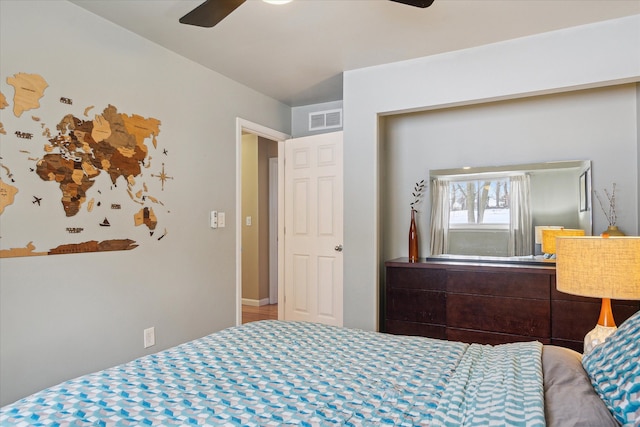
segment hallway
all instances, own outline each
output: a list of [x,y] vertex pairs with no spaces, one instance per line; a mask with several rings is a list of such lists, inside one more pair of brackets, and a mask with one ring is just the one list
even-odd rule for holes
[[247,323],[255,321],[264,320],[277,320],[278,316],[278,304],[270,304],[272,305],[256,306],[242,305],[242,324]]

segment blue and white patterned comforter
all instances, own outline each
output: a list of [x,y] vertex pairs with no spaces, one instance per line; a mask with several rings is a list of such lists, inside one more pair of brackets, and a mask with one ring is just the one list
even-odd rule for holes
[[397,336],[303,322],[261,321],[227,329],[203,338],[99,372],[83,376],[37,393],[0,409],[0,426],[119,426],[222,425],[265,426],[298,425],[302,426],[443,425],[544,425],[543,393],[539,343],[523,343],[492,347],[414,337]]

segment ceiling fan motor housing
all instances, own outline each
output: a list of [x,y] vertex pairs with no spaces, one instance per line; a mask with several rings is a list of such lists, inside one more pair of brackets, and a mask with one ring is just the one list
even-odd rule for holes
[[434,1],[435,0],[390,0],[400,3],[412,6],[423,8],[429,7]]

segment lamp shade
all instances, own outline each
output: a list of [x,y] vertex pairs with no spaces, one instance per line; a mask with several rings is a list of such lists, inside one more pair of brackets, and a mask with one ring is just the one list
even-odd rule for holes
[[599,298],[635,300],[640,299],[640,237],[612,237],[606,238],[590,236],[586,237],[557,237],[556,242],[556,286],[559,291],[576,295]]
[[535,244],[542,244],[542,234],[543,230],[548,229],[560,229],[565,228],[562,226],[536,226],[534,227],[535,233],[534,232],[535,238]]
[[568,229],[563,228],[559,229],[542,229],[542,244],[541,249],[543,253],[550,254],[556,254],[556,238],[560,236],[584,236],[585,234],[584,230],[580,229]]

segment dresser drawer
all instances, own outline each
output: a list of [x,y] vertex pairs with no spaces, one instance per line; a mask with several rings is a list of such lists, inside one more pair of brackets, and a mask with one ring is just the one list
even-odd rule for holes
[[[592,298],[582,298],[578,301],[568,300],[552,300],[551,304],[553,324],[552,327],[552,336],[557,339],[578,341],[582,341],[587,333],[594,328],[598,320],[601,306],[601,300]],[[615,321],[618,326],[625,320],[632,316],[638,309],[638,303],[629,301],[612,301],[612,309]]]
[[415,289],[445,291],[446,286],[446,281],[447,275],[446,270],[440,269],[414,268],[402,268],[390,267],[386,269],[386,284],[387,288],[398,288]]
[[438,291],[428,291],[405,289],[387,289],[387,319],[424,323],[437,324],[446,324],[446,293]]
[[461,294],[447,294],[446,305],[447,326],[458,328],[482,331],[487,331],[533,337],[547,338],[551,336],[550,317],[550,305],[549,300],[541,300]]
[[513,297],[517,298],[550,299],[550,276],[547,274],[529,274],[506,272],[494,272],[459,270],[461,271],[449,270],[447,278],[447,292],[452,293],[459,293],[480,295]]

